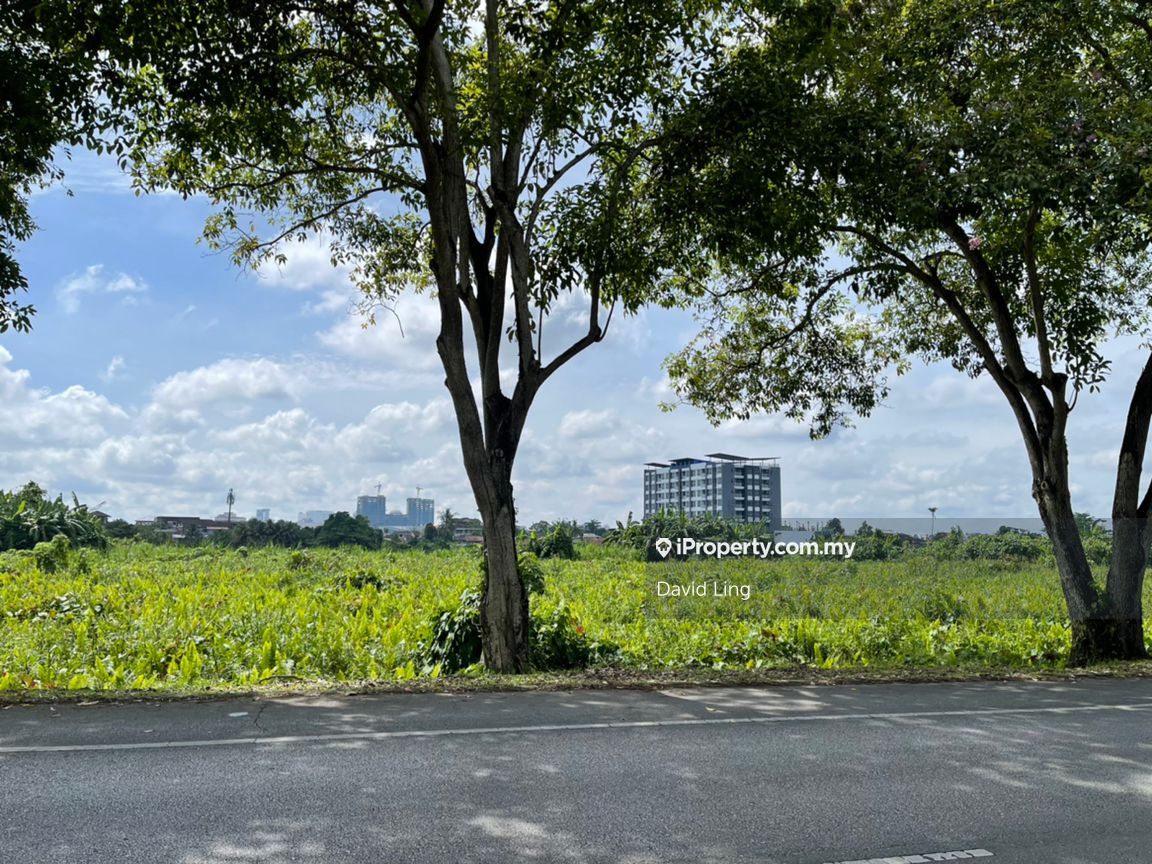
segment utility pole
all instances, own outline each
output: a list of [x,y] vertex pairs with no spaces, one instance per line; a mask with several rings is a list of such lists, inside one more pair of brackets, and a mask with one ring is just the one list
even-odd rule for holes
[[931,514],[931,529],[929,537],[930,542],[935,536],[935,523],[936,513],[939,507],[933,506],[928,508]]
[[227,523],[228,528],[230,529],[232,520],[232,510],[235,500],[233,489],[230,488],[226,501],[228,506]]

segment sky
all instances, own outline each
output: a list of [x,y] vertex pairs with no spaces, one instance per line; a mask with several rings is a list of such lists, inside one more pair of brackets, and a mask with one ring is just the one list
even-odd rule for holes
[[[295,519],[302,510],[354,510],[357,496],[382,490],[394,510],[418,492],[461,515],[477,515],[460,459],[458,436],[434,345],[437,328],[435,302],[423,294],[401,297],[394,316],[382,315],[368,328],[352,307],[355,296],[345,272],[332,268],[319,241],[294,247],[285,266],[246,272],[197,241],[210,205],[172,195],[135,196],[114,163],[82,152],[65,164],[66,184],[35,194],[31,209],[40,231],[17,250],[38,311],[31,334],[0,334],[0,488],[15,488],[30,480],[129,521],[163,515],[216,516],[233,488],[240,517],[267,507],[275,518]],[[1034,518],[1026,455],[1010,410],[989,379],[970,380],[946,366],[920,366],[893,382],[891,397],[872,416],[821,441],[810,441],[806,427],[774,415],[713,427],[690,405],[663,412],[659,405],[675,398],[660,364],[691,339],[696,329],[690,313],[648,309],[631,318],[614,317],[607,339],[578,357],[545,384],[530,414],[513,476],[520,523],[566,518],[612,523],[641,513],[643,462],[720,452],[781,459],[783,514],[788,519],[924,517],[935,506],[942,528],[957,517]],[[1137,344],[1112,345],[1113,375],[1101,394],[1083,398],[1072,416],[1070,442],[1075,509],[1106,516],[1128,395],[1144,358]],[[545,327],[545,354],[582,328],[586,312],[573,297]]]

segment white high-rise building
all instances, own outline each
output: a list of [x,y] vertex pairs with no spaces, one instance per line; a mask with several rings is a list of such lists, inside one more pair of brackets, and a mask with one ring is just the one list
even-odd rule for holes
[[781,524],[780,462],[774,457],[746,457],[714,452],[704,459],[682,458],[666,462],[651,462],[646,464],[644,475],[644,516],[649,517],[661,512],[682,513],[689,517],[709,515],[746,523],[764,523],[772,530],[778,530]]

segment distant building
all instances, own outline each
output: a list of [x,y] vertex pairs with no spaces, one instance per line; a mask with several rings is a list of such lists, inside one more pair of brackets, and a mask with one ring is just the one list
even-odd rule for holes
[[781,500],[780,467],[777,459],[772,457],[752,458],[714,452],[705,459],[687,458],[674,459],[670,462],[647,462],[644,473],[644,516],[649,517],[661,512],[682,513],[689,517],[708,515],[745,523],[764,523],[774,532],[781,524]]
[[484,532],[482,520],[472,517],[455,517],[453,531],[453,539],[458,542],[478,544],[484,541]]
[[356,515],[365,517],[373,527],[389,532],[408,531],[419,531],[426,525],[435,521],[434,500],[429,498],[407,498],[406,503],[406,512],[396,511],[387,511],[385,495],[371,495],[357,497]]
[[365,517],[374,528],[384,528],[388,515],[386,505],[386,495],[367,495],[357,497],[356,515]]
[[421,498],[417,497],[406,499],[408,525],[414,529],[422,529],[427,525],[435,522],[434,500],[429,498]]
[[299,513],[297,523],[302,527],[320,527],[333,514],[332,511],[316,510],[310,510]]
[[257,521],[266,522],[271,522],[270,509],[265,508],[263,509],[257,509],[255,517]]
[[[205,519],[200,517],[186,516],[157,516],[152,520],[140,520],[136,522],[137,526],[154,528],[158,533],[167,535],[173,542],[201,539],[212,534],[228,530],[229,526],[226,520],[214,519]],[[236,520],[234,516],[233,525]]]

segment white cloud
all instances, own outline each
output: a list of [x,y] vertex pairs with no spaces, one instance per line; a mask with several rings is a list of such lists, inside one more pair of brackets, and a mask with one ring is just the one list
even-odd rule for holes
[[769,416],[760,415],[746,420],[731,420],[722,422],[717,428],[724,435],[743,440],[769,441],[782,438],[807,440],[809,436],[809,426],[802,422],[797,422],[781,415]]
[[322,292],[320,299],[314,302],[307,303],[301,308],[305,315],[327,315],[340,312],[350,315],[354,312],[355,302],[358,296],[355,292],[337,290],[327,290]]
[[1007,407],[1006,401],[994,382],[987,376],[971,378],[955,371],[941,373],[925,387],[917,389],[919,398],[925,402],[935,405],[966,406],[999,404]]
[[0,433],[9,451],[25,451],[32,448],[70,446],[88,446],[98,441],[128,418],[128,414],[105,397],[78,385],[72,385],[57,393],[29,387],[30,373],[26,370],[8,368],[13,358],[9,352],[0,346],[0,393],[5,409],[0,415]]
[[565,438],[584,439],[601,437],[621,427],[621,420],[613,411],[605,410],[598,411],[588,410],[580,410],[566,413],[561,419],[558,428],[559,435]]
[[125,362],[122,356],[117,355],[112,358],[104,372],[100,374],[101,379],[107,382],[112,380],[118,376],[125,367]]
[[306,241],[293,241],[282,244],[281,250],[286,260],[282,263],[272,260],[263,263],[257,271],[258,279],[264,284],[293,291],[309,291],[322,286],[347,285],[349,269],[343,265],[334,266],[332,262],[332,249],[324,239],[312,235]]
[[124,273],[105,274],[103,264],[97,264],[88,266],[82,273],[72,274],[57,289],[57,296],[66,313],[71,314],[78,312],[83,295],[101,293],[122,295],[123,302],[131,304],[136,302],[134,295],[146,292],[149,288],[143,280]]
[[329,328],[317,334],[320,344],[341,355],[360,360],[381,361],[394,370],[428,371],[441,367],[435,344],[440,327],[438,303],[426,295],[412,295],[398,299],[393,310],[377,310],[374,324],[367,324],[363,317],[353,314],[343,315]]
[[262,358],[252,359],[238,359],[230,358],[191,371],[178,373],[168,378],[155,388],[152,399],[159,405],[176,408],[193,407],[224,401],[248,401],[272,398],[293,398],[301,384],[299,372],[274,361]]

